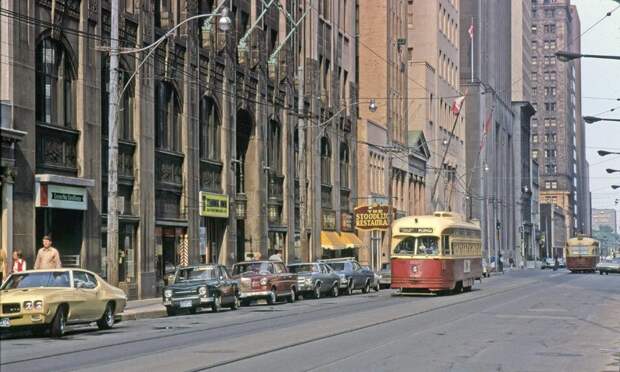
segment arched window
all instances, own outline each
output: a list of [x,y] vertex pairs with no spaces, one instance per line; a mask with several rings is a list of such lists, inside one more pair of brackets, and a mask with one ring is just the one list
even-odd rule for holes
[[349,148],[346,143],[342,142],[340,148],[340,182],[342,188],[350,188],[350,184],[349,167],[350,160]]
[[271,120],[269,126],[267,157],[268,165],[270,168],[272,173],[281,174],[282,165],[281,162],[281,137],[280,126],[278,122],[274,120]]
[[55,125],[63,127],[74,127],[75,110],[74,101],[75,103],[74,84],[75,76],[72,63],[65,47],[59,42],[49,38],[41,40],[36,51],[36,118],[38,122],[50,125]]
[[[133,140],[133,104],[134,100],[133,87],[131,83],[123,93],[118,110],[118,130],[119,139],[126,140]],[[109,84],[109,58],[103,58],[101,71],[102,75],[102,92],[101,107],[102,117],[101,121],[102,129],[102,133],[106,135],[108,134],[109,95],[110,91]],[[123,71],[119,74],[118,85],[119,95],[129,78],[128,68],[120,67]]]
[[172,84],[161,80],[157,85],[155,111],[156,132],[155,135],[155,145],[157,149],[175,152],[181,152],[181,108],[179,98],[176,90]]
[[320,147],[321,163],[321,184],[326,185],[331,185],[331,147],[328,138],[324,136],[321,139]]
[[204,96],[201,101],[200,110],[200,159],[207,160],[220,161],[220,119],[213,99]]

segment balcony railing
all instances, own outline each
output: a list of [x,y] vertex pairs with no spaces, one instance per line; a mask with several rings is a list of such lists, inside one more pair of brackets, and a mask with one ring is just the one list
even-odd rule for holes
[[77,143],[80,135],[79,131],[73,129],[38,123],[36,131],[36,164],[38,172],[44,173],[47,172],[58,173],[71,176],[76,176],[78,172],[77,161]]
[[222,171],[222,163],[216,162],[200,159],[200,181],[201,189],[207,191],[217,193],[221,193],[222,191],[221,177]]

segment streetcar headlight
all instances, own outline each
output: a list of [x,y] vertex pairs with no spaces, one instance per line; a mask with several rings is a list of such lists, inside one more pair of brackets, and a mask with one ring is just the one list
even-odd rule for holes
[[260,285],[262,286],[266,286],[268,283],[268,279],[266,278],[262,278],[260,281]]
[[207,288],[203,286],[201,287],[199,287],[198,291],[199,295],[204,296],[207,294]]
[[33,309],[33,302],[31,301],[26,301],[23,303],[23,307],[24,309],[29,311]]
[[39,300],[38,300],[34,302],[34,309],[40,311],[43,309],[43,301]]
[[417,265],[412,265],[411,270],[413,273],[417,273],[418,272],[418,268]]
[[164,292],[164,296],[167,297],[172,297],[172,290],[168,289],[167,288]]

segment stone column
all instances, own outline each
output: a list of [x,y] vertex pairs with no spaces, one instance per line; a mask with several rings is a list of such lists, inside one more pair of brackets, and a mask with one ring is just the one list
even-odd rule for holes
[[[2,178],[1,187],[1,198],[2,202],[1,221],[1,227],[0,227],[2,234],[0,243],[2,247],[6,249],[8,260],[7,265],[12,265],[13,239],[13,187],[14,179],[10,168],[5,168],[5,173]],[[13,266],[7,266],[10,268]]]

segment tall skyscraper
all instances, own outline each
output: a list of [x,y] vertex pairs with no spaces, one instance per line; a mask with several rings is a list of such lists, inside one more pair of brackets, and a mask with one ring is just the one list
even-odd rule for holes
[[555,204],[565,210],[567,236],[571,236],[578,232],[586,233],[589,207],[587,187],[587,165],[585,159],[585,139],[584,124],[581,118],[581,70],[579,60],[564,63],[556,59],[555,53],[561,51],[580,52],[580,21],[575,7],[570,5],[570,0],[545,1],[532,0],[532,63],[531,67],[532,97],[537,113],[532,123],[532,157],[538,159],[541,166],[541,203]]

